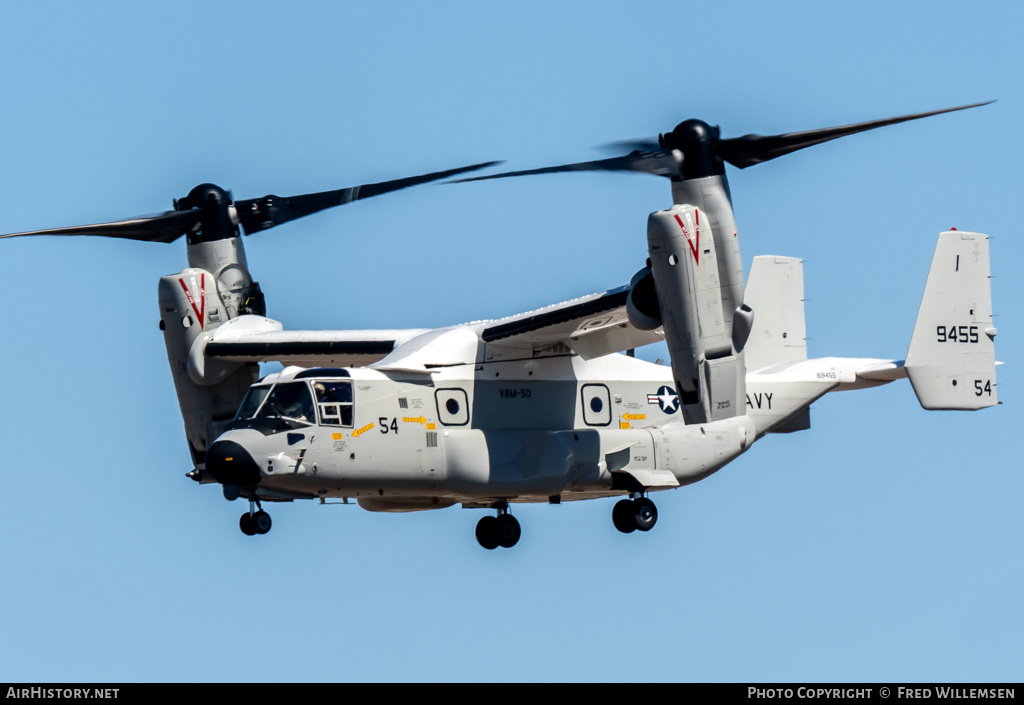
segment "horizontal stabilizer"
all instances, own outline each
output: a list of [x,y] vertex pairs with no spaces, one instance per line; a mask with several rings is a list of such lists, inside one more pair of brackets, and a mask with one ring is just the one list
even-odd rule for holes
[[940,234],[905,363],[907,375],[922,406],[927,409],[950,409],[971,410],[997,405],[994,342],[996,332],[992,318],[988,235],[951,231]]

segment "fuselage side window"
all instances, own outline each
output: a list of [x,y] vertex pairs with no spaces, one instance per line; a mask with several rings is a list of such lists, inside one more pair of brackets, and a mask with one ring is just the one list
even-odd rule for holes
[[322,425],[351,427],[353,423],[353,399],[351,381],[317,381],[313,383]]

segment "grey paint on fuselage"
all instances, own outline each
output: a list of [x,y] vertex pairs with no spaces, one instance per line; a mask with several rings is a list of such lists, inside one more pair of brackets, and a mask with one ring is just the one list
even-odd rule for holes
[[[649,429],[679,418],[678,403],[667,412],[652,398],[660,388],[672,385],[670,369],[618,354],[588,362],[573,356],[451,367],[420,375],[386,372],[365,368],[349,369],[353,387],[354,414],[352,427],[314,425],[291,428],[265,436],[251,429],[231,430],[221,438],[238,442],[252,454],[263,475],[258,494],[315,497],[382,497],[394,495],[438,497],[437,506],[479,498],[544,498],[572,489],[611,490],[611,472],[632,467],[654,470],[656,453]],[[440,392],[463,390],[470,407],[468,417],[453,415],[437,405]],[[584,411],[582,390],[595,387],[601,399],[607,398],[611,410]],[[612,379],[608,373],[612,367],[628,379]],[[279,381],[291,379],[296,372],[286,370]]]
[[[272,498],[352,497],[371,510],[404,511],[500,501],[544,501],[561,494],[563,500],[623,493],[612,489],[613,472],[625,472],[651,490],[672,488],[701,479],[742,453],[754,438],[807,404],[807,394],[816,397],[828,390],[823,384],[785,394],[755,382],[750,387],[751,399],[746,416],[727,426],[682,424],[670,368],[617,354],[589,361],[570,356],[444,367],[428,373],[393,372],[361,367],[347,370],[354,391],[352,426],[299,425],[266,435],[251,429],[230,430],[220,438],[237,442],[250,452],[263,474],[256,495]],[[264,381],[290,381],[299,370],[291,368]],[[447,398],[460,403],[446,408]],[[742,424],[751,424],[748,438]]]

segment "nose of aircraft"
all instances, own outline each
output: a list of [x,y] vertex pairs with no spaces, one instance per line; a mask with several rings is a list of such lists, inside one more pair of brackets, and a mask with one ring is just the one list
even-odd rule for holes
[[206,458],[206,470],[217,481],[225,485],[234,485],[238,487],[248,487],[258,484],[261,478],[259,467],[246,449],[236,442],[228,440],[218,440],[209,447]]

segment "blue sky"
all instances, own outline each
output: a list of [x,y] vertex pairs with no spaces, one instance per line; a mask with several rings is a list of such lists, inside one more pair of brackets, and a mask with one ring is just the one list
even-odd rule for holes
[[[308,503],[272,507],[274,531],[254,541],[237,531],[242,506],[183,477],[190,465],[158,323],[156,281],[186,266],[184,246],[87,239],[19,239],[0,242],[4,391],[0,412],[5,483],[0,502],[0,681],[1020,681],[1024,659],[1023,481],[1019,456],[1021,210],[1024,106],[1021,88],[1023,9],[1018,3],[892,3],[320,2],[28,3],[0,3],[0,232],[107,221],[166,209],[198,183],[212,181],[245,198],[333,189],[499,158],[517,170],[604,156],[592,148],[614,140],[652,137],[691,116],[721,125],[723,136],[811,129],[995,99],[994,105],[857,135],[729,175],[745,263],[761,253],[804,257],[810,354],[901,358],[905,354],[936,236],[950,226],[992,234],[1000,407],[975,413],[922,411],[907,383],[824,398],[812,410],[812,431],[762,440],[751,452],[702,483],[656,496],[660,523],[647,535],[621,535],[611,526],[611,501],[516,508],[524,536],[514,551],[484,552],[472,537],[480,512],[458,508],[402,516]],[[502,316],[624,284],[644,262],[646,215],[670,204],[668,181],[648,176],[581,174],[422,187],[340,208],[245,239],[250,268],[267,293],[268,313],[292,328],[420,328]]]

